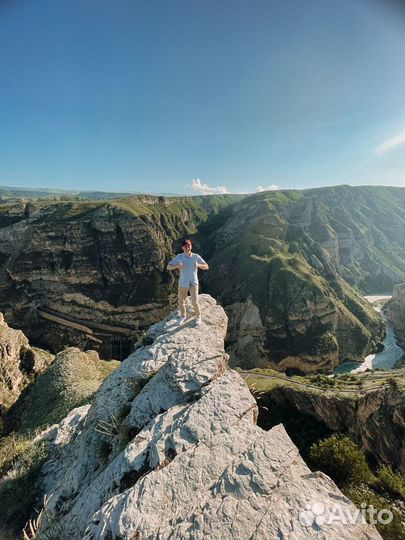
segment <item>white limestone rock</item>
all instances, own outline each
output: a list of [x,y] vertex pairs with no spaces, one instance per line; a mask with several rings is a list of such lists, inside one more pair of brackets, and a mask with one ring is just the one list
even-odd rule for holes
[[223,309],[208,295],[200,295],[204,324],[196,328],[192,319],[180,328],[172,317],[154,326],[147,332],[154,341],[150,346],[138,349],[104,382],[90,408],[74,414],[59,427],[68,437],[53,432],[55,450],[44,470],[47,501],[37,536],[39,540],[47,538],[95,540],[189,539],[266,540],[274,538],[299,539],[381,539],[375,528],[366,524],[316,523],[307,509],[314,503],[323,504],[325,519],[336,503],[355,513],[355,507],[324,474],[311,472],[281,425],[266,432],[256,426],[257,409],[255,401],[239,374],[228,369],[224,347],[227,319]]

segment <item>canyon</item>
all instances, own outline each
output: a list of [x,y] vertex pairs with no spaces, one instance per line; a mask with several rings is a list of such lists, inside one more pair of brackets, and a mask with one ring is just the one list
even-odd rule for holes
[[226,348],[232,365],[245,368],[268,367],[289,373],[331,372],[340,363],[348,360],[359,361],[377,348],[383,337],[384,324],[358,291],[373,292],[378,287],[388,289],[403,281],[404,249],[404,190],[400,188],[338,186],[331,188],[266,192],[248,196],[234,195],[183,197],[135,196],[109,200],[6,199],[0,205],[0,305],[9,323],[24,332],[35,345],[56,353],[66,346],[97,350],[102,358],[120,360],[128,356],[144,331],[167,314],[176,303],[176,277],[166,271],[165,266],[185,236],[192,238],[195,248],[210,263],[210,271],[201,277],[201,290],[214,295],[226,310],[229,320]]

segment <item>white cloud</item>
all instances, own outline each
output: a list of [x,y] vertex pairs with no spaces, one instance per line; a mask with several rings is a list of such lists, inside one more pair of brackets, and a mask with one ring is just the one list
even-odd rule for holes
[[[218,186],[212,187],[204,183],[198,178],[192,180],[192,188],[196,191],[204,195],[215,194],[227,194],[231,193],[226,186]],[[254,191],[249,190],[245,189],[242,191],[232,192],[235,193],[247,195],[256,192],[273,191],[281,189],[278,185],[272,184],[267,186],[257,186]]]
[[224,186],[211,187],[206,184],[202,183],[200,179],[198,178],[192,180],[192,186],[194,190],[205,195],[212,194],[225,194],[229,193],[228,189]]
[[270,186],[264,187],[260,185],[256,187],[256,192],[270,191],[279,190],[279,186],[277,185],[271,184]]
[[381,144],[375,149],[376,153],[381,154],[386,152],[405,144],[405,132],[402,133],[385,142]]

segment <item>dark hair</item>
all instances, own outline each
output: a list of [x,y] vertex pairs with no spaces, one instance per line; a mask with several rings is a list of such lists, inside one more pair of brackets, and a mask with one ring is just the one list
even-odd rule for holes
[[186,246],[184,245],[189,244],[192,246],[192,241],[188,239],[185,239],[184,241],[183,239],[182,246]]

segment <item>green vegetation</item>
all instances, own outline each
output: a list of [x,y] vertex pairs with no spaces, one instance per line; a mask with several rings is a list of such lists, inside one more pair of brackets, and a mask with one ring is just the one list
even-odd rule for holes
[[[320,470],[329,475],[360,510],[373,506],[378,511],[386,509],[392,512],[393,520],[386,524],[380,522],[376,523],[376,527],[385,540],[394,540],[405,537],[405,530],[401,515],[396,506],[396,499],[403,498],[405,489],[404,481],[399,473],[394,473],[389,465],[380,467],[374,476],[363,454],[355,443],[348,437],[341,434],[335,434],[330,437],[312,445],[309,454],[311,468]],[[371,517],[365,513],[366,519]]]
[[88,403],[104,379],[120,364],[116,361],[105,362],[99,359],[97,353],[90,352],[86,353],[74,348],[68,348],[58,354],[49,368],[37,378],[35,384],[29,386],[17,402],[10,410],[10,422],[14,430],[27,434],[39,427],[43,428],[61,420],[74,408]]
[[337,434],[315,444],[311,447],[309,455],[312,468],[319,469],[332,477],[339,486],[354,483],[368,483],[373,480],[373,476],[366,461],[364,454],[360,451],[356,444],[348,437]]
[[[41,474],[42,465],[48,457],[44,442],[34,442],[36,434],[51,424],[58,422],[68,414],[73,408],[89,401],[102,381],[107,376],[118,366],[119,362],[108,362],[100,360],[95,352],[84,353],[74,348],[68,348],[57,355],[55,360],[23,393],[10,412],[13,426],[16,430],[0,440],[0,506],[1,526],[15,536],[20,534],[28,520],[35,517],[33,513],[41,504],[40,499],[42,495]],[[116,417],[116,422],[111,429],[115,429],[118,443],[126,436],[122,426],[123,418],[129,413],[129,406]]]
[[393,512],[394,520],[389,524],[379,523],[377,527],[385,540],[394,540],[405,537],[397,502],[404,497],[405,487],[403,477],[387,465],[381,465],[376,469],[370,466],[365,455],[351,438],[341,433],[333,433],[319,418],[317,413],[324,403],[328,403],[333,416],[335,404],[349,415],[356,410],[358,401],[365,392],[373,392],[383,386],[392,386],[399,392],[403,391],[403,370],[379,371],[357,374],[343,374],[332,378],[324,375],[300,376],[289,376],[268,368],[262,369],[257,368],[249,371],[240,370],[257,402],[259,410],[258,424],[265,429],[269,429],[275,425],[282,423],[303,457],[313,470],[320,470],[332,478],[340,488],[361,510],[364,505],[373,505],[378,509],[386,508]]
[[284,373],[268,368],[256,368],[251,370],[240,370],[250,389],[260,392],[264,395],[268,392],[277,387],[284,386],[291,387],[294,391],[309,394],[313,393],[317,395],[320,393],[324,394],[325,390],[334,395],[344,395],[346,399],[358,399],[360,392],[372,390],[388,385],[402,392],[405,384],[403,369],[395,369],[388,371],[373,370],[373,372],[357,373],[348,373],[337,375],[331,377],[326,375],[321,374],[305,376],[294,375],[289,377]]
[[405,484],[404,480],[400,474],[393,472],[391,465],[384,465],[378,468],[375,483],[376,488],[389,494],[397,497],[404,498],[405,496]]
[[35,443],[31,440],[20,435],[13,434],[1,440],[0,445],[0,475],[2,479],[0,486],[0,513],[2,526],[16,534],[20,533],[38,502],[41,495],[40,473],[43,464],[46,459],[46,451],[43,443]]
[[152,344],[154,340],[146,331],[145,333],[143,333],[141,337],[140,342],[142,346],[148,346]]
[[102,360],[100,359],[97,363],[97,367],[101,375],[101,381],[102,381],[110,375],[121,364],[121,362],[117,360]]
[[336,386],[337,384],[337,379],[333,377],[329,377],[325,375],[317,374],[319,375],[314,375],[309,378],[311,385],[318,386],[322,388],[332,388]]
[[394,389],[398,389],[399,385],[399,383],[397,379],[393,377],[389,377],[387,380],[387,383]]
[[[395,502],[375,492],[367,485],[361,484],[359,485],[350,485],[343,490],[344,494],[356,505],[358,509],[362,510],[373,507],[377,511],[375,517],[380,511],[388,510],[392,512],[393,518],[390,523],[384,524],[378,522],[375,526],[385,540],[399,540],[405,538],[405,529],[401,513],[396,507]],[[370,521],[369,515],[365,513],[366,520]]]
[[[35,227],[48,229],[51,223],[61,235],[65,222],[78,222],[85,246],[100,240],[100,248],[107,250],[102,268],[113,266],[103,285],[98,282],[88,286],[89,294],[108,296],[114,300],[145,304],[152,298],[166,301],[173,293],[173,280],[165,273],[163,260],[185,235],[192,236],[196,249],[209,259],[211,270],[201,277],[204,289],[226,305],[251,298],[258,307],[265,329],[261,345],[276,362],[287,356],[302,356],[312,362],[318,356],[326,357],[336,355],[338,348],[341,358],[357,361],[364,353],[375,349],[383,326],[377,314],[351,283],[366,290],[372,279],[399,280],[404,261],[402,241],[398,233],[405,222],[401,211],[402,189],[338,186],[312,190],[286,190],[270,191],[249,195],[222,195],[183,197],[167,197],[148,195],[127,195],[105,200],[86,200],[73,197],[35,200],[27,203],[15,200],[0,204],[0,221],[23,220],[34,211],[38,217]],[[136,219],[146,233],[144,240],[131,242],[119,224]],[[50,273],[56,270],[62,274],[71,270],[70,252],[64,257],[51,257]],[[144,251],[144,241],[159,249],[161,256],[144,263],[144,257],[137,255],[138,247]],[[95,222],[105,219],[116,223],[101,241]],[[91,253],[82,254],[91,268],[98,264]],[[115,248],[126,253],[121,258],[108,251]],[[147,267],[147,272],[139,288],[141,269]],[[11,273],[18,275],[18,268],[10,268]],[[92,194],[98,199],[106,194]],[[387,268],[391,271],[385,274],[381,269]]]
[[[277,361],[287,356],[318,356],[338,353],[342,360],[358,361],[366,354],[375,350],[383,335],[384,324],[379,315],[363,297],[358,288],[368,289],[373,286],[381,267],[389,269],[392,276],[390,284],[386,280],[383,285],[388,288],[397,280],[401,279],[404,260],[402,238],[388,226],[396,222],[395,231],[403,230],[405,222],[401,206],[405,190],[386,188],[353,188],[349,186],[337,186],[329,188],[299,191],[287,190],[254,194],[231,205],[212,220],[209,216],[204,232],[203,245],[208,247],[212,271],[202,278],[209,289],[224,305],[245,301],[249,296],[259,308],[261,317],[266,329],[266,338],[262,343],[272,361]],[[369,258],[374,250],[385,253],[390,262],[379,259],[374,265]],[[305,322],[306,329],[295,322],[300,318]],[[378,201],[381,196],[382,201],[381,210]]]
[[142,215],[159,216],[164,215],[167,219],[178,218],[183,214],[187,214],[194,219],[196,224],[206,221],[209,214],[215,215],[223,208],[237,201],[241,200],[244,196],[236,195],[221,195],[185,197],[169,197],[141,195],[125,197],[110,200],[108,204],[130,212],[136,215]]

